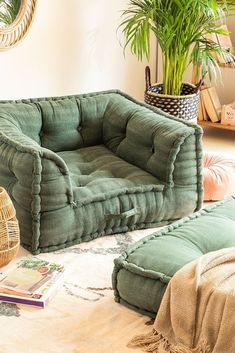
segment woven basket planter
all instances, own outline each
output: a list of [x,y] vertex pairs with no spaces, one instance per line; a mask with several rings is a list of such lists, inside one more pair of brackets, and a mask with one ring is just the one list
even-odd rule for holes
[[5,265],[9,263],[16,255],[18,251],[20,243],[19,228],[15,210],[11,200],[9,196],[4,188],[0,187],[0,267]]
[[182,91],[182,95],[178,96],[166,95],[163,94],[163,84],[157,84],[151,85],[150,70],[148,66],[145,71],[146,77],[146,81],[145,102],[151,105],[155,106],[168,113],[181,119],[187,120],[193,122],[197,122],[199,101],[199,91],[195,93],[196,86],[188,83],[183,84]]

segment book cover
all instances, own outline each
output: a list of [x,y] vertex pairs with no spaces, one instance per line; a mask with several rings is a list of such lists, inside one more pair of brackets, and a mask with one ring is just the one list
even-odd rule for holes
[[235,102],[232,103],[227,105],[223,105],[222,110],[221,119],[221,123],[225,125],[235,126]]
[[[208,121],[210,120],[206,110],[205,105],[203,100],[203,96],[202,93],[201,93],[200,93],[199,110],[199,121]],[[203,85],[201,89],[201,92],[203,91],[202,90],[207,89],[207,86],[205,85]]]
[[211,100],[218,117],[219,121],[221,120],[221,114],[222,106],[220,101],[215,87],[209,87],[208,90]]
[[0,301],[38,306],[43,308],[53,292],[61,282],[64,274],[64,268],[62,265],[42,260],[35,257],[26,257],[21,260],[14,269],[11,270],[0,278]]
[[209,92],[209,91],[208,87],[207,89],[203,89],[201,92],[202,98],[203,96],[203,100],[205,107],[205,108],[209,117],[212,122],[219,122],[220,120],[220,113],[216,108],[214,105],[213,101]]

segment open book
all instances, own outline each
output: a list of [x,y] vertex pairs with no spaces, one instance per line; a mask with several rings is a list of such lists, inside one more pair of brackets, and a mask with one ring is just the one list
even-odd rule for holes
[[0,301],[38,306],[43,308],[51,295],[61,282],[64,274],[64,268],[61,264],[52,263],[51,263],[32,256],[23,258],[16,267],[11,270],[0,278]]

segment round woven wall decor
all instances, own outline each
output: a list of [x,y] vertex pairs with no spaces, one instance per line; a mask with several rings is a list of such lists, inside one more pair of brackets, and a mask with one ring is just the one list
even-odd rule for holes
[[20,242],[19,229],[18,222],[16,218],[16,212],[11,200],[9,196],[4,188],[0,187],[0,267],[8,264],[17,253],[19,248]]
[[18,15],[12,24],[5,26],[7,27],[0,28],[0,51],[6,50],[13,47],[21,41],[24,37],[28,31],[32,23],[34,17],[37,0],[21,0],[21,3]]

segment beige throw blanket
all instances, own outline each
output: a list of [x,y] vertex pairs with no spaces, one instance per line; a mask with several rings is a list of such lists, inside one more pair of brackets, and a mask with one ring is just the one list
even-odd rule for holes
[[145,352],[162,353],[235,353],[235,248],[230,248],[208,253],[195,261],[186,265],[174,275],[167,288],[157,316],[154,325],[154,330],[148,335],[137,336],[130,342],[129,346],[134,347],[141,347]]

